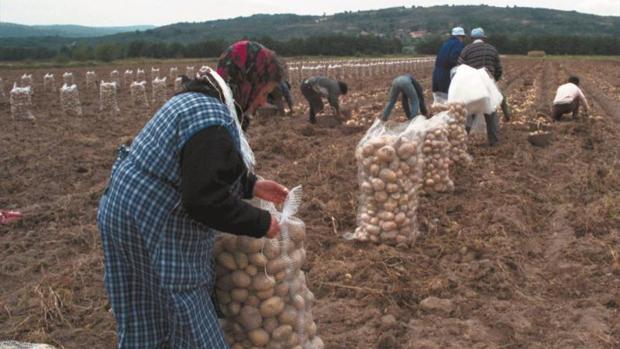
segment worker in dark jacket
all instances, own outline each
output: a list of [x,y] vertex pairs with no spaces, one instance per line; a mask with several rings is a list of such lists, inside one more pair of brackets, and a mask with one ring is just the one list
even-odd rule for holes
[[448,91],[450,84],[450,70],[458,65],[458,59],[464,47],[465,33],[464,29],[461,27],[456,27],[452,29],[451,36],[443,45],[436,57],[435,66],[433,73],[432,88],[434,103],[441,104],[446,104],[448,97]]
[[285,115],[284,101],[286,101],[289,109],[289,113],[292,114],[293,112],[293,101],[290,90],[290,85],[288,81],[280,81],[277,86],[268,96],[267,102],[277,107],[278,115]]
[[[496,81],[499,81],[502,75],[502,68],[498,51],[494,46],[486,42],[486,36],[483,28],[474,28],[471,32],[471,37],[474,41],[463,49],[459,58],[459,64],[465,64],[477,69],[485,68]],[[491,146],[495,145],[499,140],[499,120],[496,112],[484,115],[486,123],[488,141]],[[470,117],[470,127],[473,122],[474,116]]]
[[402,94],[402,102],[403,108],[408,119],[411,119],[420,114],[426,115],[428,114],[424,99],[423,89],[419,82],[410,74],[407,74],[396,77],[393,81],[389,94],[389,99],[382,116],[382,121],[387,121],[400,95]]
[[348,91],[348,87],[346,83],[325,77],[319,76],[309,78],[303,81],[300,87],[302,94],[306,99],[310,106],[310,112],[309,121],[312,123],[316,123],[316,113],[323,111],[324,107],[322,98],[326,96],[329,103],[336,112],[336,116],[340,119],[339,96],[342,95],[346,95]]

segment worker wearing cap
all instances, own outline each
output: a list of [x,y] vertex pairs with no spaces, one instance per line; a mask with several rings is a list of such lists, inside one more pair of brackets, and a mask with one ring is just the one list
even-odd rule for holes
[[437,55],[433,72],[432,87],[433,96],[435,104],[446,104],[448,97],[448,91],[450,83],[450,70],[458,65],[458,59],[461,53],[464,48],[465,32],[462,27],[454,27],[451,32],[451,36],[442,46]]
[[[483,28],[474,28],[471,32],[471,37],[474,41],[463,49],[458,60],[458,64],[465,64],[477,69],[485,68],[496,82],[502,77],[502,68],[498,51],[494,46],[486,42],[486,36]],[[497,113],[493,113],[484,115],[486,123],[488,141],[491,146],[495,145],[499,140],[499,123]]]

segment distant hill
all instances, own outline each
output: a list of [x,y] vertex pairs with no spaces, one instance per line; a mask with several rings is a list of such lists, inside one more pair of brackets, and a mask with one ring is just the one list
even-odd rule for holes
[[109,38],[121,41],[143,40],[148,41],[181,42],[194,42],[207,39],[222,39],[229,40],[247,37],[258,38],[264,36],[269,36],[277,40],[328,34],[362,35],[371,34],[409,39],[412,32],[447,33],[450,28],[457,25],[465,26],[466,30],[480,26],[490,33],[498,34],[555,35],[582,35],[587,36],[620,35],[620,17],[591,15],[576,12],[534,8],[477,6],[435,6],[433,7],[400,7],[368,11],[346,12],[328,16],[301,16],[292,14],[258,15],[197,23],[181,23],[160,27],[142,32],[119,34]]
[[91,27],[75,25],[37,25],[31,26],[5,22],[0,22],[0,38],[21,38],[44,37],[57,37],[74,38],[97,37],[111,35],[126,32],[131,32],[152,29],[156,26],[145,25],[147,26],[133,26],[111,27]]

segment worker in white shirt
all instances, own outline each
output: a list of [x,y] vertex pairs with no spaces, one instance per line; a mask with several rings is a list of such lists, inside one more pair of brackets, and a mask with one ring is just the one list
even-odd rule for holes
[[572,113],[573,119],[576,119],[581,105],[583,104],[584,109],[586,112],[589,108],[588,102],[579,86],[579,78],[575,76],[571,76],[567,81],[569,82],[558,87],[553,104],[552,115],[554,120],[557,121],[561,120],[563,114]]

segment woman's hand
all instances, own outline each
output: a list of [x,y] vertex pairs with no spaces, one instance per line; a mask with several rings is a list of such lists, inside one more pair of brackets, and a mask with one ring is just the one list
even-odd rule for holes
[[[255,184],[254,189],[254,196],[267,201],[277,204],[283,203],[286,198],[288,194],[288,189],[285,187],[274,181],[268,180],[263,180],[259,179]],[[273,225],[273,218],[272,223]]]
[[274,216],[271,216],[271,223],[268,231],[266,235],[267,238],[271,239],[275,238],[279,235],[280,231],[280,226],[277,220]]

